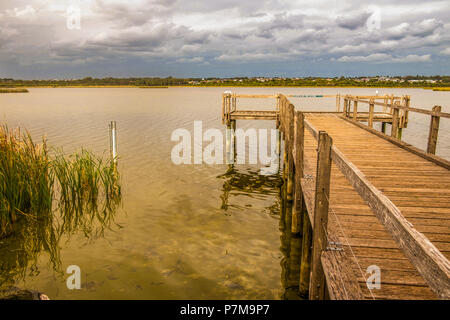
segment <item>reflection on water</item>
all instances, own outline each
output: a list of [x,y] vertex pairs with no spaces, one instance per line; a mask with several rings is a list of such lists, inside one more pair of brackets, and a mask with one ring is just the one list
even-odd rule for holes
[[[120,198],[114,197],[107,202],[107,206],[103,207],[93,207],[88,210],[84,209],[74,217],[73,213],[66,211],[61,211],[59,216],[52,212],[42,213],[38,219],[30,215],[26,215],[17,221],[11,235],[0,240],[0,291],[6,291],[14,286],[17,281],[22,280],[27,276],[32,277],[39,276],[38,259],[42,254],[47,255],[52,269],[56,273],[62,275],[63,273],[60,253],[61,241],[63,237],[74,233],[81,232],[88,238],[95,238],[103,235],[106,229],[110,229],[115,226],[114,219],[116,209],[120,204]],[[67,237],[64,241],[68,241]]]
[[225,180],[222,188],[223,194],[221,195],[222,203],[221,209],[227,212],[231,195],[245,194],[251,197],[257,194],[270,194],[275,190],[279,190],[275,199],[274,204],[269,207],[271,215],[279,217],[280,239],[281,245],[280,250],[283,256],[280,263],[281,267],[281,280],[282,290],[279,298],[290,300],[301,299],[298,293],[299,285],[300,266],[301,244],[301,237],[291,233],[291,217],[292,203],[286,200],[282,195],[286,187],[283,183],[279,173],[271,176],[259,175],[257,171],[239,172],[234,165],[229,165],[226,173],[218,176],[217,178]]
[[[241,172],[236,169],[235,165],[229,165],[227,172],[217,177],[217,178],[225,180],[222,189],[223,194],[220,196],[222,200],[221,209],[228,210],[230,198],[231,194],[239,195],[243,194],[252,197],[259,194],[266,195],[272,194],[274,190],[281,185],[281,181],[279,175],[270,175],[272,176],[259,175],[257,171],[253,171]],[[275,204],[269,208],[272,215],[279,215],[278,205]]]

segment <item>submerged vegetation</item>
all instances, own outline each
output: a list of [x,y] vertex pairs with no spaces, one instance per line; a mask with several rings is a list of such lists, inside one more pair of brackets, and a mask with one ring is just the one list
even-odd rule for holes
[[84,229],[89,229],[94,219],[103,222],[107,222],[109,214],[120,202],[121,193],[118,173],[112,161],[104,161],[85,150],[78,154],[67,156],[57,151],[55,156],[50,157],[45,139],[39,144],[35,144],[28,132],[22,134],[19,129],[11,131],[4,125],[0,130],[0,238],[7,236],[14,231],[14,226],[19,219],[27,217],[35,220],[48,219],[61,222],[59,232],[74,230],[74,226],[80,226]]

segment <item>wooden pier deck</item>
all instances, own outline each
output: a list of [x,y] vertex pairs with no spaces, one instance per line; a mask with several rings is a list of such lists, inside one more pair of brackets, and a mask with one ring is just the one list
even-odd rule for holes
[[[343,113],[299,112],[284,95],[278,95],[275,119],[284,137],[284,201],[292,203],[281,216],[290,221],[293,233],[299,234],[302,239],[302,249],[299,273],[299,292],[313,299],[450,299],[450,162],[434,155],[440,117],[450,118],[450,114],[442,113],[439,106],[430,111],[420,109],[431,116],[428,152],[424,152],[399,140],[402,123],[407,123],[407,112],[416,111],[409,107],[409,98],[404,100],[406,104],[388,104],[394,111],[386,113],[391,116],[381,122],[392,123],[391,137],[372,129],[376,102],[372,99],[368,100],[370,111],[365,115],[359,115],[356,105],[351,113],[349,109],[351,101],[365,102],[346,95]],[[380,268],[380,286],[370,287],[372,268]],[[224,119],[237,120],[229,114],[225,114]],[[228,109],[230,114],[237,111],[235,106]],[[359,121],[369,121],[368,127]],[[399,110],[404,110],[403,115],[399,115]],[[386,107],[386,103],[378,105]]]
[[[446,258],[450,259],[450,174],[449,170],[398,147],[386,140],[348,122],[336,115],[324,114],[305,114],[305,118],[318,130],[325,130],[333,139],[333,143],[365,176],[372,184],[392,201],[416,230],[424,234]],[[340,242],[355,254],[350,254],[353,271],[358,280],[364,298],[389,299],[433,299],[438,298],[427,284],[371,209],[337,167],[333,165],[331,171],[329,214],[329,228],[336,230]],[[304,175],[315,176],[317,157],[317,141],[310,132],[306,132],[305,137]],[[381,280],[380,289],[368,290],[365,277],[367,268],[372,265],[380,266]],[[310,188],[305,194],[312,195],[315,188]],[[305,199],[307,203],[312,203],[314,199]]]

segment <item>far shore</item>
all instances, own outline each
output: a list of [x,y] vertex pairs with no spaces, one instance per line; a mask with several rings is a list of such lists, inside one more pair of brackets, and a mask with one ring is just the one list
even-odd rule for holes
[[21,88],[0,88],[0,93],[24,92],[28,92],[27,88],[128,88],[151,89],[185,88],[267,88],[310,88],[308,89],[317,88],[334,88],[338,89],[353,88],[376,89],[418,89],[438,91],[450,91],[450,87],[422,87],[400,86],[385,87],[369,86],[268,86],[234,85],[230,86],[226,85],[216,85],[212,86],[204,85],[188,85],[166,86],[145,86],[123,85],[81,85],[77,86],[29,86]]

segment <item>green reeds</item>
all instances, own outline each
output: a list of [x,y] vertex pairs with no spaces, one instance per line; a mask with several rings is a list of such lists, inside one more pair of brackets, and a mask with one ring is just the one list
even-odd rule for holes
[[27,93],[29,92],[28,89],[24,88],[11,88],[7,89],[3,88],[0,88],[0,93]]
[[55,175],[56,188],[59,200],[59,209],[62,214],[62,218],[61,231],[69,233],[80,229],[86,233],[92,233],[95,226],[95,221],[100,222],[102,232],[105,226],[109,227],[116,207],[119,203],[121,198],[121,191],[118,173],[113,162],[109,161],[105,162],[100,158],[95,157],[92,153],[82,149],[81,153],[66,157],[60,154],[54,159],[53,168]]
[[[41,219],[50,219],[61,222],[57,233],[70,232],[80,229],[88,233],[97,220],[103,226],[110,223],[112,213],[121,200],[120,181],[113,161],[104,161],[100,158],[85,150],[71,156],[64,156],[60,151],[51,159],[49,155],[45,139],[39,144],[35,144],[28,133],[21,134],[19,130],[10,131],[7,126],[1,126],[0,131],[0,238],[7,236],[13,232],[13,227],[17,220],[23,217],[36,220]],[[61,213],[58,217],[54,217],[57,212]]]

